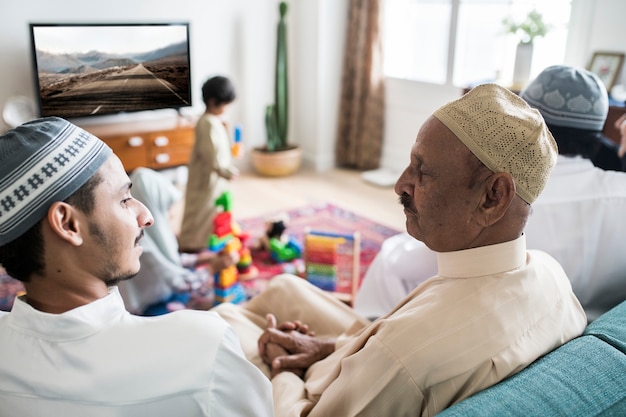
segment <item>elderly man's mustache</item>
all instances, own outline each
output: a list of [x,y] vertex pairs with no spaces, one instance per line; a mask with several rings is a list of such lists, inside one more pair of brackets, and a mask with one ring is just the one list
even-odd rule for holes
[[406,193],[401,193],[403,194],[399,196],[399,203],[406,209],[410,210],[415,211],[412,198]]

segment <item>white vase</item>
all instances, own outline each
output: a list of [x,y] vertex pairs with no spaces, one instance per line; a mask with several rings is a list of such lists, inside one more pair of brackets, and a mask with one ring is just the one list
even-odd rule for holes
[[528,83],[530,75],[533,53],[533,43],[519,43],[516,50],[514,71],[513,74],[513,88],[517,89],[521,89]]

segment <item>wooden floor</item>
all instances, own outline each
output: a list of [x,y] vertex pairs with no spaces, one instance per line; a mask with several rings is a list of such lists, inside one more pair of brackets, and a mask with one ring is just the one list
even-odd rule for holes
[[392,187],[379,187],[366,182],[361,177],[360,172],[350,170],[336,169],[322,173],[318,173],[302,169],[294,175],[287,177],[275,178],[261,177],[253,173],[243,173],[233,181],[231,186],[234,198],[233,215],[237,219],[259,216],[278,211],[305,206],[312,203],[331,203],[395,229],[403,231],[405,227],[405,218],[397,197]]
[[[302,168],[294,175],[278,178],[262,177],[252,172],[244,172],[231,183],[234,201],[232,210],[235,220],[241,220],[252,217],[264,216],[284,210],[302,207],[316,203],[330,203],[377,222],[400,231],[404,231],[405,217],[393,187],[379,187],[363,180],[359,171],[336,169],[320,173]],[[180,231],[184,199],[173,208],[171,222],[175,232]],[[174,170],[163,170],[184,190],[185,171],[177,174]]]
[[[405,217],[397,196],[392,187],[382,187],[374,185],[363,180],[360,172],[346,169],[335,169],[322,173],[301,168],[296,174],[281,178],[262,177],[252,172],[244,172],[230,183],[234,199],[232,210],[235,221],[253,217],[266,216],[282,211],[306,206],[315,203],[331,203],[362,216],[399,231],[405,231]],[[183,198],[170,211],[170,224],[176,234],[180,231],[184,202]],[[161,170],[184,191],[184,183],[186,179],[186,167],[180,167],[181,173],[177,169]]]

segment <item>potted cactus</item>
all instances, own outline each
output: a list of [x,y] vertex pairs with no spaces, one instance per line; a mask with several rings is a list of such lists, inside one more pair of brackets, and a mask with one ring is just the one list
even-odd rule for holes
[[253,149],[251,154],[253,166],[259,174],[269,176],[281,176],[293,174],[299,168],[301,161],[301,149],[297,146],[289,144],[287,139],[288,127],[288,83],[287,60],[286,29],[285,17],[287,10],[287,5],[284,1],[279,3],[279,21],[277,27],[277,39],[275,73],[275,102],[265,107],[266,146]]

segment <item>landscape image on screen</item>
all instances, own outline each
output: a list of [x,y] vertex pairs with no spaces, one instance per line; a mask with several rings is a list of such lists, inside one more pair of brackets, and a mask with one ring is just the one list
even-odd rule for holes
[[65,26],[53,25],[31,26],[36,68],[36,75],[39,86],[41,116],[58,116],[68,118],[168,108],[178,108],[191,106],[188,28],[185,24],[172,25],[73,25]]

